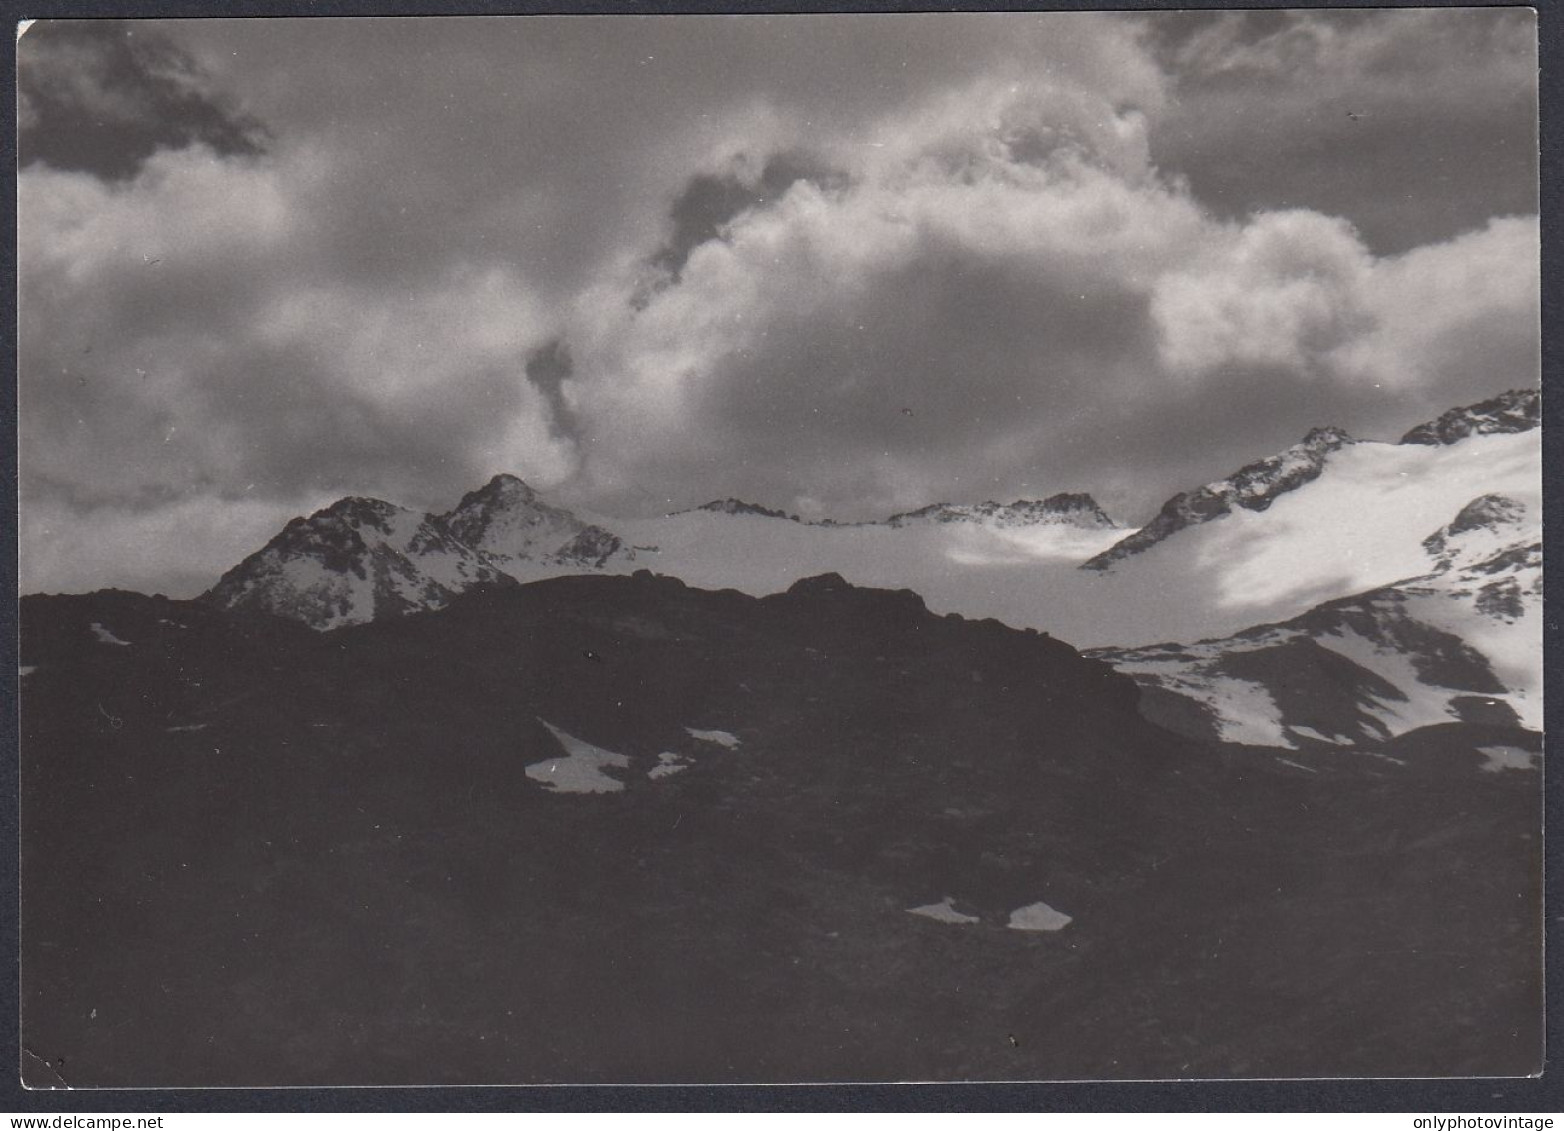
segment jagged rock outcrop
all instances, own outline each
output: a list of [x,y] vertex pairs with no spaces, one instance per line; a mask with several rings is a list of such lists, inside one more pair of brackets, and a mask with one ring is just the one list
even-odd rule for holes
[[1082,569],[1105,570],[1123,559],[1144,552],[1182,529],[1223,517],[1239,507],[1255,511],[1265,511],[1277,498],[1319,477],[1331,453],[1355,442],[1343,429],[1332,427],[1312,429],[1301,442],[1276,455],[1248,464],[1232,475],[1169,499],[1150,523],[1084,563]]
[[699,512],[706,512],[719,514],[762,517],[780,519],[795,522],[801,521],[797,515],[789,514],[780,510],[748,502],[732,497],[728,497],[710,501],[699,506],[674,512],[669,516]]
[[1433,421],[1419,425],[1408,431],[1401,439],[1401,444],[1444,445],[1455,443],[1469,436],[1521,432],[1537,427],[1540,423],[1541,405],[1540,391],[1536,389],[1517,389],[1507,391],[1482,402],[1449,410]]
[[898,527],[919,523],[984,523],[1004,528],[1044,525],[1068,525],[1091,529],[1113,529],[1116,525],[1088,493],[1060,493],[1041,500],[1020,499],[1008,504],[986,501],[974,504],[939,503],[894,515],[885,520],[885,526]]
[[1487,549],[1491,552],[1497,540],[1514,536],[1513,531],[1523,523],[1527,515],[1527,508],[1520,502],[1505,495],[1487,494],[1474,499],[1459,511],[1454,519],[1424,540],[1423,547],[1445,569],[1464,557],[1468,558]]

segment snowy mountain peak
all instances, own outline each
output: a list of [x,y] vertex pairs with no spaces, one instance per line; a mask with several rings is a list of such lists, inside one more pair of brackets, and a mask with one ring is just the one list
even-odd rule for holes
[[1540,425],[1540,391],[1536,389],[1514,389],[1479,403],[1450,410],[1433,421],[1422,424],[1408,431],[1401,439],[1401,444],[1440,445],[1452,444],[1472,435],[1524,432]]
[[309,525],[318,532],[333,524],[342,524],[345,529],[368,525],[385,533],[398,515],[412,513],[405,508],[379,499],[360,496],[347,496],[316,512],[307,519],[297,517],[292,523]]
[[1095,529],[1113,529],[1116,525],[1088,493],[1059,493],[1042,500],[1020,499],[1008,504],[986,501],[974,504],[957,504],[939,503],[891,516],[884,523],[890,527],[899,527],[914,523],[983,523],[1003,528],[1045,525],[1067,525]]
[[456,595],[478,584],[502,584],[565,572],[602,569],[615,560],[633,561],[634,553],[616,534],[582,520],[568,510],[544,503],[525,481],[503,473],[469,494],[448,515],[429,515],[374,498],[348,496],[310,516],[292,519],[267,545],[226,573],[204,598],[223,607],[264,611],[325,629],[444,606]]
[[464,496],[455,508],[440,519],[455,537],[509,573],[526,572],[540,567],[575,566],[598,569],[617,556],[631,561],[633,554],[614,533],[586,522],[569,510],[545,503],[531,487],[516,476],[500,474],[483,487]]
[[1108,526],[1116,525],[1090,494],[1083,492],[1061,492],[1048,497],[1036,505],[1051,513],[1087,516],[1093,525]]
[[[265,547],[294,555],[313,551],[350,555],[362,552],[368,541],[391,532],[399,520],[418,520],[425,516],[385,501],[368,497],[348,496],[306,517],[296,517]],[[353,568],[351,560],[331,566],[339,570]]]
[[508,473],[499,473],[494,476],[482,487],[463,496],[456,509],[461,510],[481,503],[491,505],[513,505],[519,503],[532,503],[538,500],[537,492],[521,478]]
[[1083,569],[1104,570],[1126,558],[1141,553],[1183,529],[1222,517],[1239,508],[1264,512],[1278,497],[1320,477],[1331,453],[1357,442],[1344,430],[1334,426],[1311,429],[1301,441],[1276,455],[1250,463],[1228,477],[1170,498],[1150,523],[1084,563]]
[[321,630],[444,605],[456,594],[476,584],[501,582],[506,579],[478,554],[453,537],[437,518],[377,499],[349,496],[306,518],[295,518],[264,547],[229,570],[203,598],[226,608],[252,610],[289,617]]

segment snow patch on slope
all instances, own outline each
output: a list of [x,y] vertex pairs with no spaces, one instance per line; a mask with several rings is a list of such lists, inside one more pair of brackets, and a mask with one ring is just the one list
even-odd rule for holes
[[544,720],[539,719],[566,751],[566,756],[534,763],[525,767],[526,775],[552,791],[575,793],[598,793],[622,791],[625,787],[623,782],[605,773],[605,768],[625,768],[631,764],[627,756],[602,749],[573,736]]
[[[1316,643],[1344,657],[1405,693],[1424,684],[1411,657],[1405,652],[1385,647],[1352,630],[1316,635]],[[1424,726],[1450,722],[1460,717],[1449,705],[1451,693],[1408,694],[1403,700],[1370,694],[1368,712],[1383,724],[1387,735],[1395,735]]]
[[1043,902],[1037,902],[1018,909],[1011,913],[1007,924],[1009,928],[1018,930],[1051,932],[1060,930],[1073,921],[1072,917],[1055,909]]
[[689,758],[682,754],[671,752],[663,752],[658,755],[658,764],[649,770],[647,776],[652,779],[658,779],[676,774],[688,768],[692,764]]
[[1540,757],[1536,753],[1512,746],[1490,746],[1478,748],[1478,752],[1486,759],[1480,768],[1484,771],[1497,773],[1506,770],[1534,770]]
[[979,922],[979,917],[962,913],[955,908],[953,897],[947,896],[939,902],[906,909],[908,913],[952,924],[969,924]]
[[740,744],[740,740],[731,733],[721,730],[704,730],[686,727],[686,731],[694,738],[701,741],[715,744],[730,749],[736,749]]
[[1200,703],[1207,709],[1222,741],[1252,745],[1297,745],[1286,737],[1282,716],[1270,691],[1261,684],[1217,673],[1199,662],[1200,656],[1184,650],[1156,655],[1147,651],[1131,659],[1114,662],[1115,668],[1123,673]]
[[130,642],[119,638],[111,631],[100,623],[94,622],[89,626],[94,635],[100,642],[120,646],[130,646]]

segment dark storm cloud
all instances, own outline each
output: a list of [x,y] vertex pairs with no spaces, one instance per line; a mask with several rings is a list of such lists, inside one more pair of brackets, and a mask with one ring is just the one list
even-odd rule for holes
[[[1092,479],[1089,436],[1070,437],[1069,418],[1087,400],[1142,363],[1152,349],[1144,296],[1099,283],[1084,302],[1079,281],[1052,277],[1034,261],[996,259],[936,238],[911,259],[829,309],[771,324],[767,337],[780,345],[729,359],[726,377],[691,411],[694,421],[743,439],[730,464],[738,488],[786,503],[801,493],[862,514],[946,494],[1013,490],[1042,464],[1057,478],[1079,467],[1082,483]],[[898,468],[879,483],[865,482],[864,467]],[[1051,452],[1036,448],[1039,424]]]
[[238,110],[211,88],[209,77],[186,52],[152,27],[123,21],[37,21],[17,43],[19,165],[42,162],[63,170],[79,170],[119,181],[133,176],[156,150],[201,143],[222,155],[259,155],[268,135],[262,123]]
[[526,377],[544,398],[548,406],[552,428],[555,435],[566,438],[576,438],[579,433],[579,424],[572,409],[563,394],[563,385],[573,374],[574,370],[568,347],[563,339],[556,337],[534,350],[527,359],[525,369]]
[[[533,284],[564,300],[595,282],[605,265],[628,253],[640,261],[692,239],[705,210],[694,207],[682,238],[669,225],[674,204],[696,178],[734,176],[734,160],[780,158],[771,176],[815,175],[814,160],[832,163],[828,148],[860,149],[886,139],[873,133],[886,115],[981,74],[1037,71],[1104,78],[1129,101],[1156,99],[1159,79],[1134,45],[1130,27],[1085,16],[977,14],[961,16],[562,17],[284,21],[208,20],[179,22],[176,34],[271,123],[286,123],[289,137],[332,147],[333,188],[318,201],[329,253],[349,271],[378,275],[419,270],[431,260],[504,257],[526,269]],[[796,154],[808,153],[807,167],[788,172]]]
[[675,200],[669,214],[673,235],[651,258],[651,264],[676,284],[691,251],[702,243],[719,237],[724,225],[749,209],[760,207],[784,194],[793,184],[806,180],[824,189],[843,186],[847,176],[804,152],[783,152],[767,158],[757,178],[750,179],[737,172],[722,174],[701,174],[694,177]]
[[1493,216],[1536,212],[1538,187],[1535,16],[1528,8],[1512,9],[1165,13],[1146,20],[1154,52],[1171,76],[1169,110],[1152,139],[1153,156],[1167,172],[1187,176],[1196,195],[1219,215],[1240,218],[1261,208],[1309,208],[1350,219],[1374,251],[1389,255],[1478,228]]

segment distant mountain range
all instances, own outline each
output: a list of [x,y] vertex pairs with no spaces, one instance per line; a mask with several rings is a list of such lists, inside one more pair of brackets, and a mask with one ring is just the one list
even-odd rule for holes
[[979,523],[999,528],[1033,526],[1075,526],[1083,528],[1117,529],[1116,525],[1088,493],[1060,493],[1041,500],[1020,499],[1008,504],[989,501],[972,504],[937,503],[893,515],[883,520],[864,522],[844,522],[831,518],[805,520],[796,515],[730,497],[712,501],[687,510],[672,512],[668,517],[701,512],[782,519],[803,525],[840,528],[881,525],[896,528],[922,523]]
[[[855,532],[962,524],[997,533],[1033,530],[1078,531],[1097,536],[1119,529],[1088,494],[1059,494],[1046,499],[964,505],[937,504],[872,523],[807,522],[786,513],[729,497],[632,526],[648,545],[634,545],[606,527],[546,501],[522,479],[500,473],[445,514],[424,514],[377,499],[345,498],[306,518],[295,519],[265,546],[226,573],[203,598],[225,608],[271,612],[322,630],[445,606],[457,594],[477,585],[532,580],[578,572],[623,573],[645,562],[658,562],[662,543],[679,541],[680,519],[711,517],[781,520],[798,528],[803,540],[798,547],[809,561],[786,580],[832,568],[832,543],[849,541]],[[748,590],[756,587],[737,575],[732,582]]]

